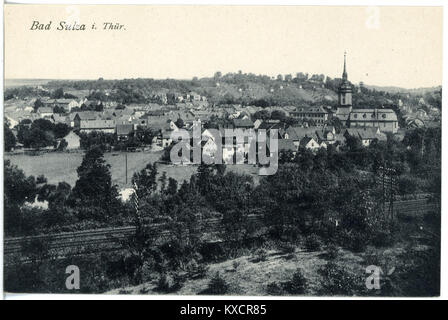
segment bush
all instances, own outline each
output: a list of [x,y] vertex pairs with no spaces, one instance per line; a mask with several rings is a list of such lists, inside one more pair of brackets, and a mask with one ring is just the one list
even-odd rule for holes
[[317,251],[321,249],[321,242],[318,236],[316,235],[309,235],[305,240],[305,244],[304,242],[305,248],[309,251]]
[[268,284],[266,290],[269,295],[278,296],[283,295],[284,292],[283,291],[282,286],[275,282],[272,282]]
[[357,231],[351,231],[343,230],[339,235],[339,241],[342,246],[351,250],[355,252],[361,252],[365,250],[367,246],[369,239],[367,234]]
[[256,250],[254,254],[254,257],[252,261],[256,263],[256,262],[265,261],[267,258],[267,253],[265,249],[261,248],[257,250]]
[[418,189],[420,180],[417,178],[406,176],[402,176],[400,177],[399,177],[397,182],[399,194],[403,195],[412,194],[416,193]]
[[388,229],[384,229],[382,230],[378,230],[372,239],[372,244],[376,246],[377,247],[388,247],[394,244],[395,240],[395,233],[392,231]]
[[295,251],[296,247],[292,244],[288,242],[284,243],[281,243],[279,246],[280,251],[285,254],[293,254]]
[[361,295],[364,293],[365,287],[364,286],[365,282],[363,277],[347,270],[343,266],[339,265],[332,261],[330,261],[324,266],[319,269],[319,272],[322,276],[320,292],[323,295],[329,295],[348,296]]
[[220,276],[219,272],[216,272],[215,276],[211,279],[207,289],[204,290],[200,293],[207,294],[218,295],[222,295],[227,293],[229,289],[229,286],[225,280]]
[[338,257],[339,249],[335,244],[331,244],[327,246],[326,254],[328,259],[333,260],[337,258]]
[[285,283],[284,288],[288,293],[293,294],[302,294],[305,292],[307,283],[306,279],[303,275],[301,270],[297,269],[293,275],[292,279],[289,281]]
[[190,278],[196,279],[203,278],[206,274],[208,270],[208,266],[203,262],[198,262],[194,259],[188,263],[185,268],[187,273]]
[[171,291],[171,290],[174,286],[174,281],[172,277],[167,275],[166,273],[162,273],[159,277],[157,284],[157,288],[156,286],[157,291],[163,292],[167,293]]

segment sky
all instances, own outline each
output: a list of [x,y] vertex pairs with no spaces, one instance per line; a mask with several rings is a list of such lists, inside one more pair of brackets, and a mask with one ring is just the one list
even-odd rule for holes
[[[341,77],[344,51],[347,51],[347,68],[349,80],[355,83],[363,82],[372,85],[412,88],[442,85],[442,7],[369,7],[289,6],[123,6],[5,5],[5,78],[78,79],[166,78],[189,79],[193,77],[210,77],[217,71],[224,73],[241,71],[272,76],[302,72],[313,74],[324,74],[331,77]],[[60,21],[75,22],[85,24],[87,31],[56,31]],[[34,20],[45,25],[51,21],[51,30],[30,30]],[[104,21],[123,25],[122,30],[102,30]]]

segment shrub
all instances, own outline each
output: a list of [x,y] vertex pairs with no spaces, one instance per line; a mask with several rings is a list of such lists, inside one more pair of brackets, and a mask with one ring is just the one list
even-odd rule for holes
[[159,276],[156,289],[161,292],[166,292],[164,293],[170,292],[174,285],[174,281],[172,277],[167,275],[166,273],[163,273]]
[[275,282],[272,282],[268,284],[266,290],[269,295],[278,296],[283,295],[283,291],[282,286]]
[[351,250],[355,252],[361,252],[365,250],[367,246],[369,239],[367,234],[361,232],[355,231],[351,231],[343,230],[339,235],[339,241],[342,246]]
[[321,284],[320,293],[324,295],[352,296],[357,295],[362,295],[364,291],[364,286],[365,282],[362,276],[356,274],[345,269],[344,266],[339,265],[332,261],[330,261],[324,266],[319,269],[319,273],[320,273],[322,277]]
[[337,258],[338,257],[339,249],[335,244],[331,244],[327,246],[326,255],[328,259],[333,260]]
[[254,254],[253,262],[257,262],[264,261],[267,259],[267,253],[265,249],[261,248],[257,250],[256,250]]
[[392,231],[388,229],[384,229],[382,230],[378,230],[375,234],[372,239],[372,244],[378,247],[387,247],[393,245],[395,241],[395,233]]
[[309,251],[317,251],[321,249],[321,242],[318,236],[316,235],[309,235],[305,240],[305,244],[304,242],[305,248]]
[[418,189],[420,181],[418,178],[416,178],[408,176],[403,176],[399,177],[397,182],[399,194],[404,195],[410,194],[414,194]]
[[292,244],[288,242],[284,242],[279,245],[279,249],[280,249],[282,253],[287,254],[293,254],[295,251],[296,247]]
[[188,276],[195,279],[202,278],[205,276],[208,270],[208,266],[203,262],[197,262],[197,261],[193,259],[190,263],[187,264],[186,269]]
[[284,284],[284,288],[288,293],[293,294],[302,294],[305,292],[306,288],[307,281],[302,272],[299,268],[294,273],[291,280],[289,281]]
[[221,276],[217,271],[215,275],[211,280],[207,288],[203,291],[200,293],[207,294],[218,295],[222,295],[227,293],[229,289],[229,285],[227,283]]

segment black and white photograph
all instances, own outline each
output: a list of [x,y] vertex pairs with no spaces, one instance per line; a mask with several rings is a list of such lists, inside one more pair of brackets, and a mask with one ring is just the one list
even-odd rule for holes
[[[436,298],[441,296],[442,174],[443,5],[419,6],[364,6],[361,2],[355,5],[168,5],[4,4],[3,103],[2,249],[3,287],[4,296],[70,294],[173,297],[287,297]],[[184,305],[177,314],[214,316],[219,310]],[[265,305],[245,305],[242,314],[262,315],[267,312]]]

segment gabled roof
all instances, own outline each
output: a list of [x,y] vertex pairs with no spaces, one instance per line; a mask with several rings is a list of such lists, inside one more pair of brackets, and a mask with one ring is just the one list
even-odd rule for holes
[[74,113],[74,117],[78,116],[80,120],[92,120],[99,119],[101,114],[97,112],[91,111],[84,111],[82,112],[78,112]]
[[305,137],[301,139],[300,142],[300,146],[302,147],[306,147],[311,140],[312,142],[312,140],[316,142],[317,143],[313,138],[309,137]]
[[38,109],[38,113],[53,113],[53,109],[50,107],[41,107]]
[[134,125],[132,124],[118,124],[117,123],[116,128],[117,135],[128,135],[133,132],[134,128]]
[[80,129],[110,129],[115,128],[116,124],[114,120],[85,120],[80,122]]
[[316,132],[315,134],[316,129],[312,127],[307,128],[301,127],[295,127],[291,126],[286,129],[286,132],[291,140],[295,141],[299,141],[305,137],[309,137],[316,138],[317,140]]
[[297,107],[295,111],[292,111],[292,113],[328,113],[328,112],[324,107],[320,106],[308,106],[306,107]]
[[288,139],[278,139],[278,150],[281,151],[296,151],[296,147],[293,142],[292,140]]
[[237,128],[252,128],[254,127],[254,123],[249,119],[248,118],[244,119],[233,119],[233,125]]
[[353,109],[351,113],[350,114],[350,120],[355,121],[397,121],[397,116],[394,111],[395,110],[389,109]]
[[378,128],[376,127],[357,127],[353,128],[347,128],[345,132],[352,136],[360,138],[362,140],[371,140],[376,139],[383,140],[387,138],[383,133],[380,133]]

